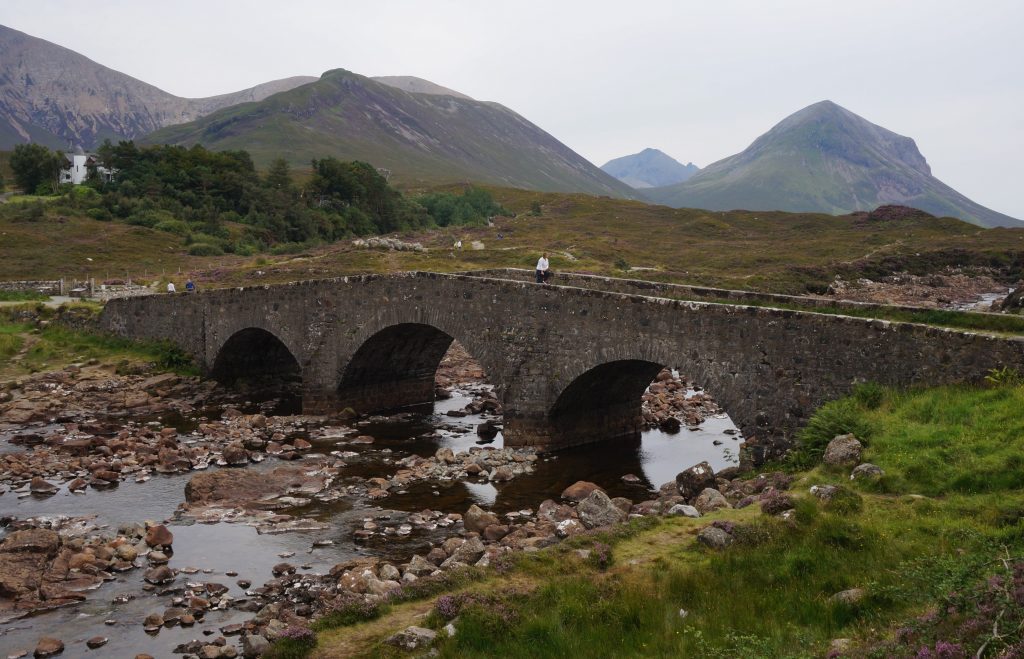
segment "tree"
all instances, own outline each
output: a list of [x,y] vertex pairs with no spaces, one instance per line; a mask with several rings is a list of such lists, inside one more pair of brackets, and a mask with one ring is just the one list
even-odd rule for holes
[[50,184],[55,192],[58,185],[58,177],[63,166],[64,156],[59,152],[54,152],[42,145],[30,143],[16,146],[10,158],[10,166],[13,172],[16,184],[26,193],[32,194],[43,184]]
[[266,184],[269,188],[290,191],[292,187],[292,182],[289,164],[284,158],[277,158],[271,164],[266,176]]

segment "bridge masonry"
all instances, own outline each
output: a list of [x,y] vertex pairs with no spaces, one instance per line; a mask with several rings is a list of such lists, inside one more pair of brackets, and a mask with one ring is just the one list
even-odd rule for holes
[[503,407],[505,445],[558,449],[639,431],[641,394],[663,365],[674,367],[712,394],[747,438],[743,458],[752,465],[778,455],[815,408],[866,380],[896,386],[978,381],[993,367],[1024,367],[1024,341],[902,323],[756,307],[683,301],[599,290],[600,281],[586,288],[540,285],[501,277],[498,271],[484,276],[419,273],[357,277],[109,301],[100,320],[104,330],[126,337],[169,340],[191,354],[206,372],[221,378],[240,365],[273,370],[291,358],[302,381],[304,412],[329,413],[350,407],[363,414],[433,400],[433,375],[452,338],[459,340],[482,365]]

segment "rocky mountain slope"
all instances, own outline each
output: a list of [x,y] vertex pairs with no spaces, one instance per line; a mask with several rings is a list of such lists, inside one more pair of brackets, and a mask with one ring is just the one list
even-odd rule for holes
[[91,148],[106,138],[114,139],[135,138],[164,126],[190,121],[221,108],[249,101],[259,101],[270,95],[316,80],[311,77],[295,77],[266,83],[249,89],[207,98],[192,99],[177,97],[151,85],[101,65],[71,50],[7,27],[0,25],[0,149],[10,149],[17,144],[34,141],[56,148],[67,148],[69,142]]
[[602,170],[634,188],[640,189],[673,185],[687,180],[701,169],[692,163],[684,165],[657,149],[647,148],[638,153],[610,160],[601,167]]
[[429,94],[433,95],[450,96],[467,100],[475,100],[466,95],[424,79],[412,76],[377,76],[372,78],[374,81],[412,93]]
[[428,93],[404,91],[410,86],[387,84],[341,69],[328,71],[316,82],[268,98],[260,102],[223,109],[193,122],[166,128],[146,137],[148,143],[201,144],[214,149],[245,149],[262,165],[281,155],[293,163],[307,167],[311,159],[332,156],[347,160],[363,160],[390,171],[404,184],[468,181],[548,191],[572,191],[623,197],[634,196],[634,190],[605,173],[531,122],[500,104],[480,101],[437,91],[438,87],[423,80],[411,88],[434,90]]
[[830,101],[823,101],[807,107],[786,118],[740,153],[711,164],[683,183],[643,191],[650,200],[676,207],[690,207],[717,210],[737,209],[840,213],[872,209],[883,204],[899,204],[919,208],[935,215],[955,217],[984,226],[1021,226],[1019,221],[974,202],[934,177],[928,164],[913,140],[876,125]]

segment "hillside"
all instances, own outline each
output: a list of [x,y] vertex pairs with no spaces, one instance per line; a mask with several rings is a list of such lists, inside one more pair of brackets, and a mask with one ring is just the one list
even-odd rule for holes
[[685,165],[677,161],[658,149],[647,148],[638,153],[610,160],[601,167],[602,170],[634,188],[638,189],[668,186],[685,181],[701,170],[691,162]]
[[295,164],[307,166],[312,159],[333,156],[343,160],[361,160],[391,171],[397,180],[409,184],[469,181],[550,191],[575,191],[622,197],[634,195],[632,190],[590,163],[531,122],[499,104],[433,93],[412,93],[339,68],[325,73],[319,81],[273,96],[261,102],[224,109],[191,123],[166,128],[144,138],[147,143],[200,144],[212,149],[246,149],[258,163],[265,164],[282,155]]
[[[583,272],[661,281],[798,294],[824,291],[838,274],[849,282],[865,277],[875,280],[899,272],[930,275],[950,267],[991,272],[1014,282],[1020,277],[1024,260],[1024,231],[1004,228],[982,229],[955,219],[920,217],[877,222],[858,216],[772,212],[714,212],[653,206],[639,202],[589,196],[493,188],[494,198],[518,217],[496,217],[493,227],[451,227],[400,234],[401,240],[423,243],[426,252],[359,249],[346,239],[329,246],[290,249],[288,253],[214,257],[190,256],[181,236],[147,228],[80,217],[57,205],[48,210],[45,220],[31,221],[16,203],[0,204],[0,280],[90,275],[99,279],[129,273],[136,279],[162,271],[191,273],[205,287],[272,283],[364,273],[410,270],[453,271],[499,267],[533,268],[540,250],[550,251],[553,270]],[[462,250],[451,249],[458,238],[467,246]],[[232,224],[230,231],[240,231],[245,227]],[[481,249],[469,247],[477,240]]]
[[189,99],[172,95],[156,87],[101,65],[71,50],[0,25],[0,149],[8,149],[31,140],[55,148],[67,148],[69,142],[91,149],[107,137],[113,140],[138,137],[161,127],[191,120],[221,108],[244,102],[261,100],[274,93],[308,83],[316,78],[296,77],[271,82],[240,91],[207,98]]
[[454,90],[447,88],[424,79],[412,76],[378,76],[371,78],[375,81],[398,89],[413,93],[447,96],[451,96],[467,100],[475,100],[470,97]]
[[838,214],[892,204],[916,207],[936,215],[955,217],[984,226],[1021,226],[1018,220],[984,207],[954,190],[933,176],[929,166],[913,140],[880,127],[830,101],[821,101],[789,116],[756,140],[743,152],[711,164],[684,183],[644,191],[645,196],[656,202],[678,207],[708,208],[713,210],[748,209]]

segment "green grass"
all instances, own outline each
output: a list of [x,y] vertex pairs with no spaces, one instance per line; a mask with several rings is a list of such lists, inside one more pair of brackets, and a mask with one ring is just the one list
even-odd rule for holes
[[[133,341],[105,334],[73,329],[53,321],[40,331],[27,324],[0,320],[0,374],[7,372],[10,376],[59,368],[72,363],[79,363],[94,359],[107,363],[129,362],[144,362],[156,364],[157,368],[185,375],[196,375],[199,371],[190,358],[169,342]],[[42,319],[52,319],[60,314],[77,311],[88,315],[98,313],[98,304],[66,305],[58,310],[46,309],[40,311]],[[9,358],[17,353],[29,339],[31,344],[24,356],[14,365]]]
[[[611,534],[575,539],[544,551],[518,556],[510,573],[456,590],[470,595],[455,621],[457,635],[438,644],[441,657],[680,656],[723,657],[823,657],[832,638],[853,638],[860,649],[857,656],[914,656],[918,648],[890,644],[897,628],[940,606],[951,593],[966,593],[997,570],[1000,555],[1020,556],[1024,547],[1024,414],[1024,386],[1003,384],[990,387],[947,387],[902,391],[864,385],[852,397],[825,405],[815,416],[802,439],[815,441],[839,431],[856,430],[866,438],[865,459],[882,467],[887,474],[879,483],[850,482],[847,470],[832,470],[809,462],[793,489],[796,513],[790,522],[759,514],[755,506],[714,515],[735,525],[736,544],[721,553],[707,550],[693,542],[693,533],[711,520],[642,519]],[[322,635],[316,656],[328,656],[348,638],[361,638],[361,625]],[[810,484],[841,484],[847,489],[836,504],[825,506],[806,493]],[[933,636],[962,644],[970,656],[985,639],[949,626]],[[610,568],[575,556],[576,548],[610,546]],[[856,604],[836,603],[830,596],[850,588],[865,588],[867,596]],[[1006,618],[1003,627],[1019,630],[992,646],[994,651],[1018,639],[1021,619]],[[390,647],[373,643],[361,647],[365,656],[398,656]],[[440,628],[446,621],[434,612],[417,622]]]
[[48,300],[50,296],[46,294],[33,291],[0,291],[0,302],[23,301],[43,301]]

